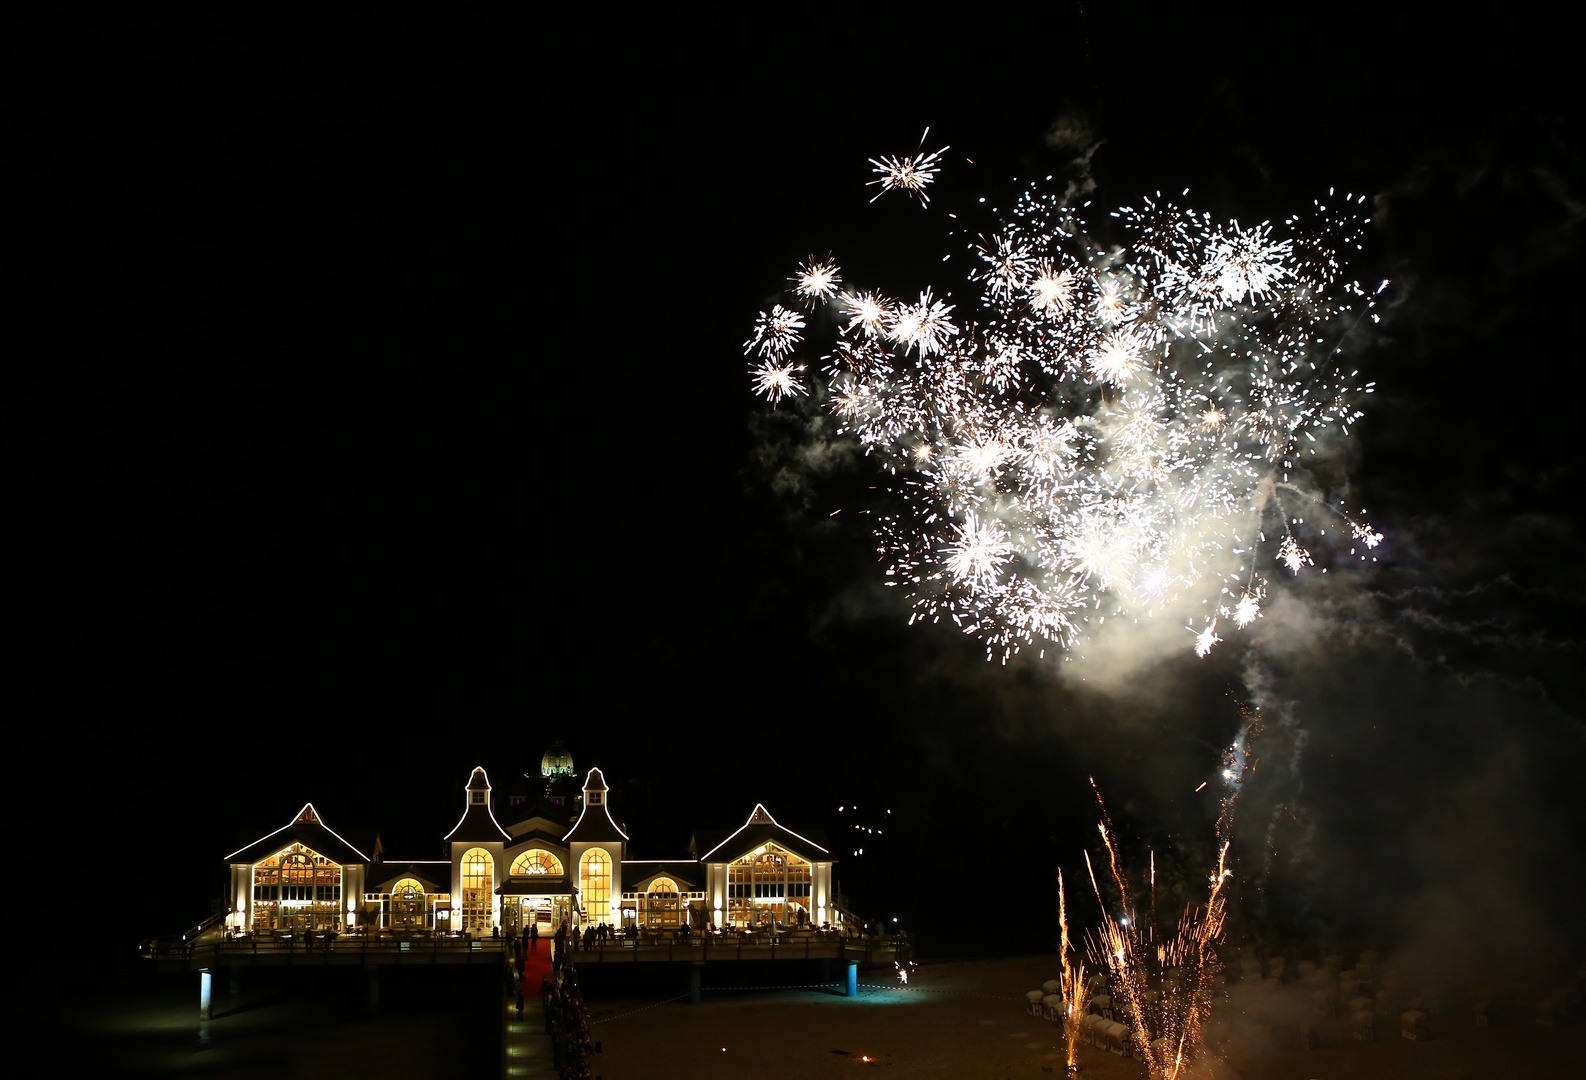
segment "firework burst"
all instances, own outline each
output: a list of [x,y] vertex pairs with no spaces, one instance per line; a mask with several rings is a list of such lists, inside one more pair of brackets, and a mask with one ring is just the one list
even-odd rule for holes
[[[1340,363],[1340,342],[1372,305],[1372,295],[1344,275],[1337,253],[1360,239],[1363,196],[1320,200],[1311,214],[1247,228],[1153,198],[1112,212],[1108,239],[1095,237],[1078,210],[1031,184],[989,230],[968,242],[978,303],[967,307],[938,285],[926,285],[914,303],[846,285],[834,259],[810,257],[788,281],[794,303],[811,308],[813,324],[835,328],[822,352],[823,402],[893,481],[894,504],[878,515],[878,546],[888,583],[907,590],[917,619],[950,620],[1004,659],[1030,644],[1071,650],[1110,619],[1139,621],[1190,607],[1191,647],[1200,655],[1258,618],[1273,563],[1296,575],[1312,565],[1316,539],[1284,505],[1312,500],[1306,469],[1324,429],[1348,431],[1372,385]],[[760,314],[745,345],[755,389],[773,401],[805,391],[794,355],[803,343],[805,315],[774,303]],[[877,160],[878,185],[923,195],[943,152]],[[1357,558],[1367,558],[1384,536],[1335,505]]]
[[945,146],[931,153],[924,153],[923,145],[930,128],[926,128],[922,136],[920,146],[915,154],[906,157],[886,156],[869,160],[878,179],[868,182],[880,188],[871,203],[890,190],[902,190],[915,196],[923,207],[930,203],[925,188],[934,181],[940,169],[941,158],[949,148]]

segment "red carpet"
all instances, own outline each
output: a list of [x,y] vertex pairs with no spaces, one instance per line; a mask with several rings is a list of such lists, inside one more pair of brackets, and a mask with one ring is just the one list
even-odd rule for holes
[[541,939],[537,950],[531,948],[526,951],[522,981],[522,989],[525,997],[539,997],[541,992],[541,980],[550,978],[551,970],[551,955],[552,941]]

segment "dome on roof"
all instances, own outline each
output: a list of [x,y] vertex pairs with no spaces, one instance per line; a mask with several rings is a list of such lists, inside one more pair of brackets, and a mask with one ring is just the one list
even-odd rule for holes
[[570,776],[574,774],[574,764],[571,754],[559,740],[553,742],[543,756],[541,762],[541,776],[548,778],[559,776]]

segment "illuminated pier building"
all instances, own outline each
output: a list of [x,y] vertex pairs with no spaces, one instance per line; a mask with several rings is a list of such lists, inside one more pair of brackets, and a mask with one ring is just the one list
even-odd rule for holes
[[286,825],[225,857],[230,866],[228,930],[344,930],[361,926],[399,932],[464,931],[476,936],[536,926],[543,937],[563,926],[636,926],[653,931],[740,927],[837,925],[842,921],[832,874],[834,859],[818,834],[783,827],[763,805],[756,805],[738,828],[694,832],[686,856],[661,861],[629,858],[629,837],[610,815],[607,783],[600,769],[589,769],[578,790],[571,757],[558,742],[542,758],[543,797],[518,796],[499,806],[484,768],[475,768],[465,787],[462,813],[444,837],[450,858],[433,860],[387,859],[377,837],[347,839],[324,822],[310,802]]

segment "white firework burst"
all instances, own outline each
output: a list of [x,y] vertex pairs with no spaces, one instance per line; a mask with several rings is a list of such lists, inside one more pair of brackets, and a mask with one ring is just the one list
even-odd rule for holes
[[956,539],[944,547],[946,571],[956,582],[974,592],[990,589],[995,586],[999,571],[1012,557],[1014,549],[1002,524],[995,519],[982,523],[973,512],[968,512],[962,525],[955,524]]
[[1258,598],[1250,593],[1246,593],[1238,602],[1232,612],[1232,616],[1237,626],[1242,629],[1251,624],[1259,615],[1260,608]]
[[767,398],[774,404],[786,397],[808,394],[798,373],[804,370],[803,365],[786,364],[768,359],[750,367],[754,391]]
[[858,330],[871,337],[883,336],[891,319],[891,304],[872,293],[867,292],[856,294],[842,294],[839,299],[843,312],[848,319],[848,330]]
[[[1194,622],[1194,650],[1203,656],[1230,630],[1256,621],[1269,581],[1255,568],[1276,518],[1277,561],[1292,574],[1312,564],[1303,518],[1286,513],[1282,500],[1299,497],[1318,432],[1359,419],[1354,402],[1373,389],[1339,361],[1339,340],[1373,302],[1358,283],[1344,279],[1335,251],[1359,237],[1362,198],[1317,213],[1321,220],[1244,228],[1153,199],[1114,212],[1124,239],[1099,242],[1061,198],[1032,184],[970,248],[981,297],[965,318],[930,284],[909,304],[843,285],[832,258],[805,260],[790,282],[798,302],[828,306],[840,329],[822,362],[829,379],[825,404],[891,480],[897,507],[873,518],[886,581],[908,593],[915,619],[949,619],[1005,659],[1029,644],[1071,649],[1109,620],[1137,622],[1182,603],[1212,605]],[[806,392],[791,354],[803,335],[803,316],[779,305],[761,313],[748,343],[755,389],[773,400]],[[922,198],[942,152],[875,161],[882,190],[905,189]],[[1347,520],[1353,541],[1372,550],[1383,534],[1329,506]]]
[[1116,384],[1126,382],[1141,365],[1143,351],[1139,338],[1126,330],[1112,332],[1099,342],[1089,359],[1090,370],[1097,382]]
[[812,256],[799,266],[798,271],[792,279],[795,294],[801,299],[810,302],[829,300],[836,295],[842,280],[837,264],[828,257],[822,260]]
[[1303,548],[1291,534],[1281,542],[1277,560],[1293,573],[1297,574],[1302,567],[1312,563],[1312,559],[1308,551]]
[[879,178],[868,183],[881,188],[871,203],[890,190],[900,190],[916,196],[922,207],[929,204],[929,197],[925,190],[934,180],[939,171],[941,158],[950,147],[945,146],[938,150],[928,153],[923,152],[923,142],[930,129],[926,128],[921,140],[921,148],[914,154],[906,157],[887,156],[869,160]]
[[1197,634],[1193,649],[1198,657],[1205,657],[1215,645],[1221,642],[1222,638],[1216,635],[1216,627],[1217,621],[1214,617],[1207,626]]
[[1067,312],[1072,304],[1074,292],[1074,275],[1068,270],[1054,271],[1050,262],[1043,262],[1037,275],[1030,286],[1031,305],[1038,310],[1059,314]]
[[901,304],[894,310],[888,332],[890,337],[907,348],[914,348],[922,358],[942,351],[949,339],[957,336],[959,331],[948,318],[954,307],[932,297],[930,289],[920,294],[919,302],[913,305]]
[[778,359],[787,355],[802,339],[802,331],[805,324],[804,315],[776,304],[768,311],[763,312],[757,317],[751,338],[744,344],[745,354],[757,353],[768,359]]

